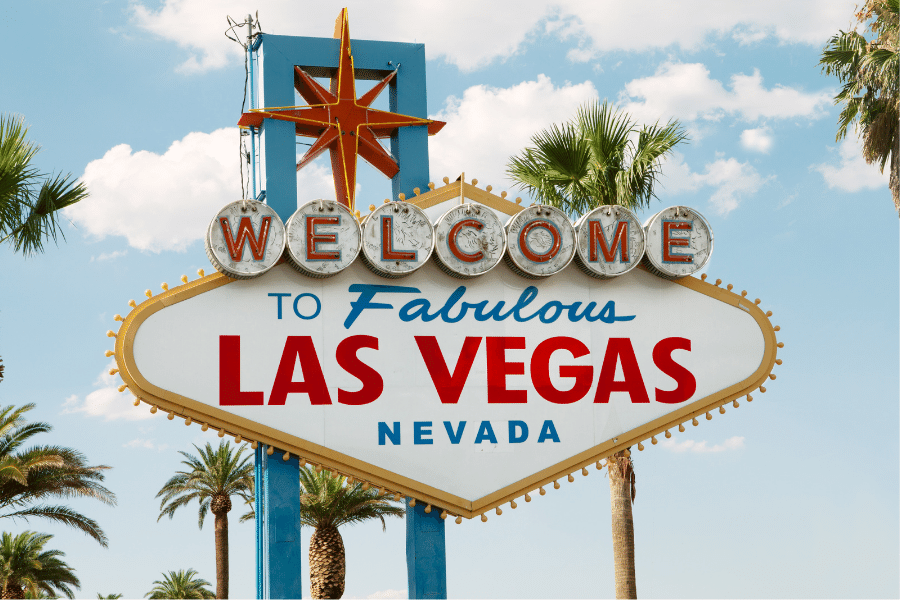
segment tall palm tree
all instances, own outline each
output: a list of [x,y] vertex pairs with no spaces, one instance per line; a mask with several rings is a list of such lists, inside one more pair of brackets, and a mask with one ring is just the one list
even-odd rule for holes
[[343,476],[334,476],[325,469],[318,473],[310,467],[300,468],[301,504],[301,524],[315,528],[310,540],[309,554],[311,598],[341,598],[344,592],[346,567],[343,541],[338,529],[341,525],[354,524],[373,519],[380,519],[384,530],[386,526],[385,517],[403,517],[405,509],[391,503],[390,496],[369,488],[367,484],[351,483]]
[[0,115],[0,243],[9,242],[16,251],[27,255],[42,252],[44,241],[52,240],[56,242],[58,234],[63,235],[56,213],[61,209],[83,200],[88,194],[84,184],[73,181],[71,175],[45,175],[31,164],[40,147],[26,139],[27,131],[23,118]]
[[[533,195],[536,201],[555,206],[573,216],[579,216],[599,206],[612,204],[633,208],[645,208],[656,196],[656,189],[663,163],[677,145],[689,139],[682,125],[674,119],[663,125],[639,126],[630,115],[605,102],[590,103],[579,108],[574,119],[561,125],[554,125],[532,136],[533,146],[510,158],[506,172],[519,187]],[[636,598],[633,513],[635,473],[628,450],[615,454],[609,461],[609,480],[611,499],[611,512],[617,598]]]
[[106,547],[108,539],[97,522],[64,505],[47,505],[42,502],[52,498],[94,498],[108,505],[115,505],[115,495],[101,484],[105,477],[104,472],[109,466],[89,466],[84,455],[73,449],[57,446],[44,446],[22,447],[33,436],[51,431],[52,427],[48,423],[26,421],[25,414],[34,408],[35,404],[28,404],[20,407],[8,406],[0,408],[0,518],[27,519],[34,517],[49,519],[79,529]]
[[163,580],[153,581],[154,587],[144,597],[151,599],[197,599],[202,600],[216,598],[216,596],[207,586],[211,585],[207,580],[197,578],[198,572],[193,569],[171,571],[167,574],[163,572]]
[[858,24],[865,25],[872,40],[855,30],[842,31],[831,37],[823,49],[819,63],[826,74],[837,76],[843,86],[834,99],[834,103],[844,105],[838,119],[837,141],[844,138],[851,124],[856,122],[856,131],[863,143],[863,155],[868,164],[878,162],[881,173],[890,159],[889,184],[896,210],[900,213],[900,135],[898,128],[900,117],[900,61],[898,57],[898,33],[900,29],[900,2],[896,0],[867,0],[856,16]]
[[616,204],[632,208],[643,208],[656,196],[655,190],[662,162],[677,144],[687,140],[688,136],[677,120],[670,121],[665,125],[639,126],[630,116],[604,101],[590,103],[579,108],[574,119],[561,125],[555,124],[531,137],[534,147],[527,147],[519,155],[511,157],[506,172],[519,188],[533,195],[535,201],[555,206],[571,215],[580,215],[600,205]]
[[617,598],[637,598],[636,585],[634,547],[634,532],[632,507],[635,497],[635,473],[633,463],[630,457],[630,452],[620,451],[608,459],[608,473],[610,484],[610,494],[613,523],[612,531],[613,539],[615,571],[615,590]]
[[161,499],[159,520],[164,516],[172,518],[176,510],[196,500],[199,502],[198,525],[202,529],[207,512],[211,512],[214,516],[216,563],[216,598],[228,598],[229,573],[228,522],[227,514],[232,508],[231,496],[236,495],[246,501],[253,496],[254,467],[249,456],[242,457],[247,445],[241,445],[235,453],[231,444],[223,440],[216,450],[208,443],[202,449],[194,445],[199,457],[180,450],[185,459],[181,463],[187,466],[187,470],[178,472],[164,484],[156,497]]
[[0,580],[2,587],[1,598],[25,598],[26,594],[32,597],[55,597],[59,592],[70,598],[74,598],[74,590],[79,589],[80,583],[72,568],[59,558],[66,555],[60,550],[45,550],[46,543],[54,536],[27,531],[15,536],[4,531],[0,540]]

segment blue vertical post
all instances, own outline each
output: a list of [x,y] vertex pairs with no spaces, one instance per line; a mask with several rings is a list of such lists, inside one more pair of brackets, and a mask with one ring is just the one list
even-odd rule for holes
[[[339,64],[340,41],[336,39],[287,36],[263,34],[258,37],[259,42],[257,78],[260,108],[294,105],[294,65],[304,68],[317,77],[328,76]],[[390,87],[390,111],[423,118],[427,117],[427,109],[424,44],[350,40],[357,79],[379,80],[397,68],[397,75]],[[407,507],[407,561],[410,598],[447,598],[446,573],[445,528],[437,509],[426,515],[423,506]],[[298,207],[298,194],[296,175],[296,138],[294,125],[288,122],[266,119],[262,125],[260,135],[260,189],[266,193],[266,201],[285,222]],[[429,179],[427,126],[402,127],[391,141],[391,152],[401,169],[392,181],[394,196],[402,192],[411,198],[415,187],[425,192]],[[268,597],[300,597],[299,587],[292,595],[276,596],[275,571],[270,560],[262,560],[263,570],[269,569],[263,587],[271,590]],[[263,545],[270,555],[275,545],[271,531],[262,531]],[[264,492],[268,507],[273,507],[270,489]],[[270,468],[276,463],[282,465],[281,459],[264,461]],[[299,479],[295,467],[292,475],[299,487]],[[299,525],[298,521],[297,556],[299,561]],[[299,505],[299,489],[293,501]],[[312,199],[305,196],[299,199],[302,203]]]
[[300,509],[299,462],[295,456],[286,461],[280,456],[268,456],[265,451],[266,445],[259,444],[256,455],[258,467],[261,475],[258,486],[256,516],[258,530],[257,551],[258,563],[257,592],[260,599],[302,598],[302,572]]
[[412,508],[407,497],[406,506],[406,547],[408,574],[408,598],[434,598],[447,599],[445,533],[445,521],[440,518],[440,509],[433,510],[429,513],[424,513],[425,505],[420,501]]

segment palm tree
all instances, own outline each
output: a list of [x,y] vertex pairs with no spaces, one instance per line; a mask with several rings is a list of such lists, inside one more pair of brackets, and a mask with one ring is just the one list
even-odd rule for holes
[[367,484],[351,483],[343,476],[333,476],[330,472],[323,470],[317,473],[313,468],[300,468],[301,504],[301,523],[316,529],[311,537],[309,553],[311,598],[339,598],[343,595],[345,584],[345,555],[343,541],[338,529],[342,525],[353,524],[373,519],[380,519],[384,530],[386,526],[385,517],[393,516],[402,517],[405,513],[405,509],[390,503],[390,496],[369,488]]
[[73,589],[79,589],[80,583],[73,569],[59,558],[66,555],[60,550],[44,550],[45,545],[54,536],[26,531],[16,536],[4,532],[0,541],[0,582],[2,582],[2,598],[53,597],[59,592],[70,598],[74,598]]
[[124,596],[120,593],[116,593],[105,595],[98,593],[96,597],[100,600],[118,600]]
[[21,518],[27,521],[31,517],[46,518],[79,529],[106,547],[108,539],[97,522],[65,506],[40,503],[51,498],[94,498],[108,505],[116,505],[115,495],[101,484],[107,466],[89,466],[84,455],[73,449],[57,446],[35,446],[28,448],[22,447],[32,436],[53,430],[49,424],[41,422],[28,423],[23,415],[34,408],[34,403],[18,407],[12,406],[0,407],[0,518]]
[[662,162],[677,144],[689,138],[677,120],[669,121],[666,125],[638,126],[627,113],[618,110],[604,101],[590,103],[578,109],[575,119],[561,125],[552,125],[532,137],[533,147],[526,148],[520,155],[511,157],[506,171],[519,188],[533,195],[536,201],[555,206],[571,215],[580,215],[600,205],[616,204],[631,208],[643,208],[656,196],[655,189]]
[[216,598],[228,598],[229,573],[228,522],[227,514],[232,508],[231,496],[236,495],[246,501],[253,496],[253,486],[254,468],[249,456],[241,458],[247,445],[241,445],[235,453],[229,442],[222,441],[216,450],[209,443],[202,449],[194,445],[200,457],[179,451],[186,458],[181,462],[189,468],[184,471],[179,471],[165,483],[156,497],[162,497],[158,520],[167,515],[172,518],[176,510],[195,500],[199,502],[198,526],[202,529],[207,512],[212,512],[215,518],[216,582]]
[[610,494],[613,523],[612,531],[613,539],[615,571],[615,586],[616,598],[637,598],[636,585],[634,547],[634,532],[632,508],[636,492],[634,467],[629,452],[623,451],[618,452],[608,459],[608,472],[610,484]]
[[857,22],[866,25],[868,32],[875,38],[870,41],[856,30],[842,31],[830,38],[823,50],[819,63],[826,74],[836,75],[843,86],[834,99],[834,104],[844,104],[838,119],[837,141],[844,138],[851,123],[856,122],[856,131],[863,143],[863,155],[868,164],[878,162],[882,174],[889,158],[890,162],[889,185],[896,208],[900,214],[900,136],[897,129],[900,118],[900,82],[900,61],[898,57],[898,33],[900,29],[900,12],[898,0],[867,0],[856,16]]
[[[629,115],[604,101],[590,103],[580,108],[572,121],[543,130],[532,137],[533,147],[526,148],[520,155],[511,157],[506,172],[520,188],[532,194],[536,201],[555,206],[573,216],[579,216],[599,206],[613,204],[633,208],[645,208],[656,195],[655,191],[664,159],[671,153],[676,145],[689,139],[680,123],[673,119],[665,125],[639,126]],[[609,479],[617,598],[636,598],[636,589],[634,551],[633,503],[635,474],[628,450],[615,454],[609,461]]]
[[0,243],[8,241],[12,244],[14,251],[29,255],[43,251],[43,242],[51,239],[55,242],[62,233],[56,211],[81,201],[89,195],[83,183],[74,183],[70,174],[49,176],[41,173],[31,163],[40,147],[26,139],[27,130],[23,118],[0,115]]
[[197,578],[198,572],[192,568],[187,570],[171,571],[167,574],[163,572],[163,580],[153,581],[154,587],[145,596],[145,598],[154,599],[211,599],[217,597],[207,586],[211,585],[207,580]]

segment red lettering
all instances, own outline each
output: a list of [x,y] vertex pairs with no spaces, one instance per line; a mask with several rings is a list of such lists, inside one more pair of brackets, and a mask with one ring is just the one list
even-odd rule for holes
[[[270,396],[269,405],[284,405],[288,393],[303,393],[308,394],[311,405],[322,405],[331,404],[331,400],[315,348],[311,336],[288,336],[285,345]],[[297,359],[299,359],[304,380],[299,382],[293,381],[294,370]]]
[[381,216],[382,260],[389,261],[415,261],[417,256],[417,251],[402,251],[393,249],[392,224],[393,218],[390,216]]
[[549,371],[549,363],[552,353],[557,350],[565,350],[570,352],[575,359],[590,353],[589,349],[579,340],[569,337],[560,336],[547,339],[539,344],[533,353],[530,367],[532,380],[536,390],[544,399],[557,404],[568,404],[578,401],[588,393],[592,384],[593,374],[593,366],[563,365],[559,367],[559,376],[564,377],[573,377],[575,381],[571,389],[565,391],[556,389],[552,384]]
[[662,340],[654,346],[653,357],[655,365],[664,373],[676,381],[677,385],[676,390],[666,391],[655,388],[655,398],[657,402],[672,404],[680,403],[689,399],[696,392],[696,380],[692,373],[685,367],[675,362],[671,355],[674,350],[691,350],[691,341],[685,338],[677,337],[670,337]]
[[505,350],[526,349],[525,337],[486,337],[488,403],[527,403],[527,390],[509,390],[506,386],[506,375],[520,375],[525,373],[524,362],[506,362]]
[[484,254],[481,250],[474,253],[466,253],[461,250],[457,243],[457,236],[464,227],[470,227],[475,229],[480,232],[484,227],[483,223],[475,219],[463,219],[455,224],[449,231],[447,240],[450,251],[455,257],[464,262],[471,263],[478,262],[484,258]]
[[253,259],[257,261],[263,260],[272,218],[271,216],[262,217],[260,232],[258,236],[254,237],[252,221],[248,215],[240,218],[238,229],[237,239],[235,242],[230,222],[229,217],[220,217],[220,224],[231,259],[236,262],[243,260],[243,254],[245,243],[249,243]]
[[339,225],[341,217],[336,215],[332,216],[318,215],[306,215],[306,256],[307,260],[340,260],[340,250],[322,251],[318,250],[318,244],[323,243],[337,243],[338,237],[336,233],[318,233],[316,228],[320,225]]
[[416,342],[440,399],[443,404],[457,404],[469,374],[482,339],[481,337],[466,337],[454,370],[451,375],[441,350],[434,336],[415,336]]
[[[634,352],[630,338],[610,338],[608,344],[598,381],[594,403],[608,403],[612,392],[627,392],[630,396],[632,403],[650,403],[646,388]],[[624,380],[615,382],[616,367],[621,362]]]
[[358,335],[349,337],[341,341],[336,350],[336,358],[338,363],[344,370],[358,379],[362,382],[362,388],[355,392],[349,392],[342,389],[338,389],[338,403],[348,405],[362,405],[370,403],[379,398],[383,391],[384,386],[382,377],[375,369],[361,361],[357,355],[358,349],[367,348],[378,349],[378,338],[364,335]]
[[260,391],[241,391],[240,376],[240,336],[231,336],[221,335],[219,342],[219,360],[220,364],[219,387],[219,404],[225,406],[264,405],[264,393]]
[[693,254],[672,253],[672,247],[690,247],[690,242],[688,238],[673,238],[671,234],[673,230],[678,231],[688,231],[692,229],[692,223],[685,221],[663,221],[662,225],[663,233],[663,238],[662,242],[663,250],[663,261],[673,263],[693,263]]
[[607,246],[606,240],[601,221],[590,220],[589,239],[590,248],[589,251],[589,260],[592,262],[599,262],[598,246],[602,254],[605,262],[613,262],[618,251],[622,262],[628,262],[628,242],[629,225],[628,221],[618,221],[616,227],[611,245]]
[[[525,224],[522,228],[519,235],[518,240],[519,247],[523,255],[530,261],[539,263],[546,262],[554,258],[560,250],[561,246],[561,237],[555,225],[548,221],[543,219],[535,219]],[[533,251],[528,244],[527,239],[528,234],[535,228],[541,228],[548,232],[551,237],[552,242],[550,248],[543,254],[538,254]]]

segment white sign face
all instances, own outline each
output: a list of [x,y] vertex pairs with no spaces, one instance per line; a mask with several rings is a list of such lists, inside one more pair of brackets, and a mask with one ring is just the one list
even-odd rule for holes
[[329,279],[309,279],[283,263],[261,278],[233,281],[217,274],[146,301],[127,317],[117,337],[116,354],[120,370],[130,389],[144,401],[223,430],[291,452],[313,462],[470,517],[741,396],[761,385],[775,361],[775,336],[766,316],[753,304],[733,293],[693,279],[668,281],[640,269],[602,283],[573,267],[536,282],[527,280],[502,267],[469,281],[452,280],[431,261],[401,281],[388,283],[358,261]]
[[250,200],[233,202],[222,209],[211,221],[207,231],[206,242],[206,252],[211,262],[216,269],[232,278],[250,278],[259,276],[273,267],[281,257],[285,247],[285,227],[277,213],[263,203]]
[[287,255],[290,262],[300,272],[313,277],[329,277],[343,270],[355,260],[359,253],[361,245],[361,230],[355,215],[345,206],[337,202],[329,200],[315,200],[300,207],[286,222],[287,238]]
[[532,278],[548,277],[562,271],[571,261],[575,252],[575,229],[565,213],[554,207],[535,205],[527,208],[510,218],[506,226],[508,250],[507,256],[512,267],[525,277]]
[[645,264],[651,272],[667,278],[677,278],[691,275],[701,270],[708,261],[713,249],[713,236],[711,228],[703,216],[691,208],[680,206],[675,206],[663,210],[650,218],[645,225],[646,246],[645,255],[646,259]]
[[503,224],[497,216],[488,207],[475,203],[468,203],[452,208],[439,218],[435,224],[435,256],[448,274],[462,278],[474,277],[486,273],[498,265],[506,250],[506,236]]
[[639,220],[629,209],[620,206],[610,205],[599,207],[584,215],[576,225],[576,261],[588,274],[600,278],[610,278],[625,274],[638,265],[643,257],[645,242],[643,229]]
[[365,263],[374,271],[384,277],[394,278],[406,276],[418,269],[427,262],[432,253],[434,242],[434,229],[423,211],[410,203],[398,201],[383,204],[368,215],[363,225],[363,246],[362,253]]

